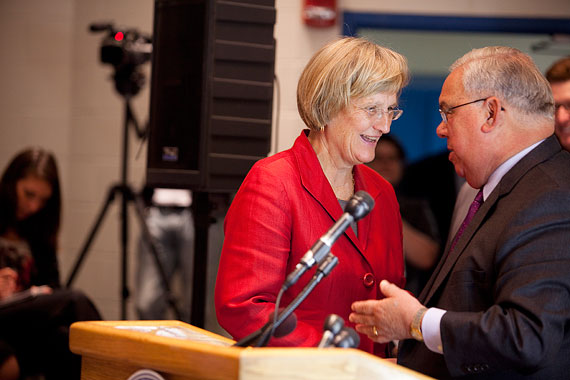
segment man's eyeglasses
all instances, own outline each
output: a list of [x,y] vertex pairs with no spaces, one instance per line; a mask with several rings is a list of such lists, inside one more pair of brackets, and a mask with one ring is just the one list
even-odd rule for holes
[[439,112],[444,123],[447,124],[448,121],[446,116],[452,113],[451,111],[457,108],[471,104],[478,102],[487,100],[489,98],[482,98],[476,100],[448,108],[444,110],[440,109],[439,107]]
[[367,113],[368,117],[371,119],[379,119],[386,115],[390,121],[396,120],[402,116],[403,110],[396,107],[390,107],[389,106],[387,110],[383,110],[378,107],[379,106],[358,107],[357,108]]

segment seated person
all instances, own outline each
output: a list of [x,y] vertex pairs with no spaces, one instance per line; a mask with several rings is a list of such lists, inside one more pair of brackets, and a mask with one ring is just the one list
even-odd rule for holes
[[71,353],[68,342],[70,324],[77,321],[102,319],[90,300],[80,292],[60,288],[59,268],[56,253],[61,211],[61,200],[58,171],[54,157],[43,149],[35,148],[25,150],[18,154],[7,167],[0,181],[0,347],[0,374],[8,366],[13,366],[16,358],[16,371],[23,377],[40,373],[47,379],[80,379],[80,357]]

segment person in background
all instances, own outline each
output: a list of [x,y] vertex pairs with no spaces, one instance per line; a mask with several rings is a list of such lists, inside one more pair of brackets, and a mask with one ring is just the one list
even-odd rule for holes
[[[146,187],[143,195],[148,206],[145,217],[149,231],[155,242],[159,259],[168,281],[171,283],[176,272],[180,272],[185,296],[182,304],[181,319],[186,322],[190,322],[190,317],[194,252],[194,239],[195,233],[193,217],[190,207],[192,202],[192,195],[189,190],[181,189],[148,188]],[[146,320],[158,320],[165,319],[168,306],[166,290],[156,262],[146,241],[141,237],[139,241],[139,253],[136,279],[137,283],[135,302],[139,319]]]
[[[376,203],[369,215],[347,229],[330,250],[339,259],[339,264],[296,309],[297,327],[290,335],[271,340],[269,344],[279,346],[315,346],[321,338],[326,317],[334,312],[348,323],[351,303],[356,299],[381,297],[377,285],[383,278],[404,286],[404,270],[401,221],[393,187],[378,174],[362,163],[373,161],[378,140],[390,130],[391,123],[402,114],[398,107],[398,96],[409,78],[406,60],[400,54],[363,39],[349,37],[333,41],[321,48],[309,61],[298,82],[297,101],[299,112],[308,129],[302,131],[292,148],[257,162],[251,169],[233,200],[225,219],[225,235],[215,292],[216,310],[219,324],[237,340],[261,328],[273,314],[278,294],[285,279],[308,249],[339,219],[348,200],[359,190],[367,191]],[[300,293],[311,277],[309,272],[283,294],[281,306],[285,307]],[[361,339],[359,349],[382,356],[386,356],[386,346]]]
[[470,186],[479,190],[462,224],[418,299],[388,281],[382,281],[380,287],[385,299],[354,302],[350,318],[358,331],[366,333],[375,342],[400,339],[398,363],[439,379],[466,377],[470,379],[563,379],[570,373],[570,291],[570,169],[570,153],[562,149],[554,133],[554,101],[549,84],[529,56],[516,49],[507,47],[488,47],[473,50],[455,62],[443,86],[439,100],[442,121],[437,128],[438,137],[445,138],[451,152],[449,157],[459,175],[465,177]]
[[436,221],[428,203],[425,199],[402,196],[399,191],[398,186],[404,174],[406,166],[405,150],[394,136],[386,135],[377,143],[375,159],[367,165],[383,176],[394,188],[399,202],[403,228],[403,245],[406,264],[406,284],[405,288],[417,296],[429,278],[431,271],[439,256],[440,247]]
[[5,170],[0,181],[0,278],[0,340],[4,357],[0,359],[5,365],[13,365],[16,358],[16,374],[23,376],[42,374],[47,379],[80,379],[80,357],[71,353],[68,346],[69,326],[76,321],[101,319],[100,314],[90,300],[80,291],[61,289],[57,256],[57,247],[61,210],[61,200],[59,178],[56,162],[52,154],[41,148],[31,148],[22,151],[14,157]]
[[555,62],[546,72],[546,77],[550,84],[555,102],[555,133],[564,149],[570,152],[570,57],[565,57]]
[[446,149],[445,151],[426,157],[407,166],[402,179],[398,187],[400,195],[410,198],[417,199],[422,199],[427,201],[436,221],[439,239],[440,251],[438,254],[438,258],[442,256],[446,241],[446,239],[449,233],[450,223],[457,195],[465,179],[458,176],[455,171],[453,165],[448,159],[449,151]]

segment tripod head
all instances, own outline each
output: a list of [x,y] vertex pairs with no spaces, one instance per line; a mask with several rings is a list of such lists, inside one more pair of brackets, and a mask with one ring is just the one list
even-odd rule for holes
[[145,83],[145,78],[139,67],[150,60],[152,51],[152,40],[150,36],[141,33],[133,28],[120,28],[116,27],[111,23],[92,23],[89,28],[91,32],[108,32],[102,41],[100,52],[100,59],[102,63],[111,64],[115,70],[113,77],[116,90],[123,96],[129,98],[137,94]]

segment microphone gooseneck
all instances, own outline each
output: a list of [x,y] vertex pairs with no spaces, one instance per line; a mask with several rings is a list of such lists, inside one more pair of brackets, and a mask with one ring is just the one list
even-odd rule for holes
[[[277,325],[273,331],[273,336],[278,337],[283,337],[287,335],[293,331],[296,327],[297,323],[297,319],[296,314],[292,312],[285,317],[279,325]],[[261,328],[257,330],[235,343],[234,346],[239,347],[255,346],[257,342],[265,330],[271,326],[273,322],[273,312],[271,312],[267,323]],[[279,311],[280,315],[284,309],[280,307]]]
[[[344,212],[337,222],[307,251],[295,268],[287,277],[282,286],[278,298],[304,274],[308,269],[318,263],[318,267],[313,277],[291,303],[282,311],[277,314],[274,320],[266,323],[263,327],[234,344],[240,347],[251,346],[262,347],[266,345],[272,336],[284,336],[291,332],[296,326],[296,316],[294,323],[290,323],[288,327],[279,328],[322,279],[327,276],[338,263],[338,258],[329,252],[331,247],[344,232],[351,223],[359,220],[368,214],[374,206],[374,201],[370,195],[364,191],[358,191],[347,203]],[[342,326],[333,328],[342,330],[335,336],[331,330],[328,338],[324,338],[323,345],[330,344],[330,340],[334,343],[343,331]],[[339,344],[354,344],[355,339],[360,340],[357,333],[356,338],[347,332],[347,337],[342,339]],[[352,343],[342,343],[347,339]]]
[[[338,263],[338,258],[330,253],[319,265],[313,277],[295,298],[277,317],[274,323],[275,328],[279,326],[305,299],[320,282],[325,277],[331,272]],[[256,340],[255,345],[257,347],[261,347],[266,345],[271,337],[274,328],[271,324],[265,328],[260,337]]]

